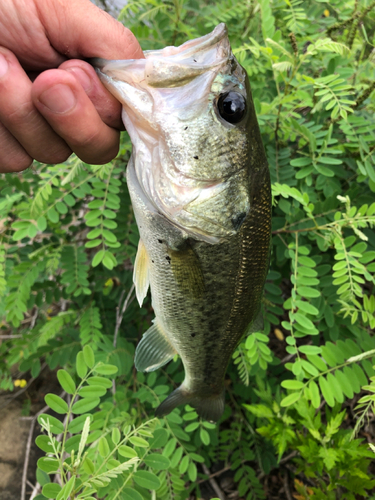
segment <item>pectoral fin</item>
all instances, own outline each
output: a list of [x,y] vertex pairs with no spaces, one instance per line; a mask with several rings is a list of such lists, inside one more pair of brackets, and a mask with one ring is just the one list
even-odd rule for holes
[[169,254],[171,258],[171,266],[174,277],[180,289],[189,296],[197,299],[202,297],[204,292],[204,279],[199,260],[192,247],[177,251],[169,250]]
[[135,358],[135,365],[137,370],[143,372],[151,372],[161,367],[171,360],[177,352],[172,345],[166,335],[158,324],[156,318],[153,324],[143,336],[136,349]]
[[143,243],[142,239],[139,240],[137,255],[135,260],[133,276],[133,281],[135,285],[136,292],[136,296],[140,306],[141,307],[144,299],[147,294],[148,289],[149,285],[149,258],[145,247]]

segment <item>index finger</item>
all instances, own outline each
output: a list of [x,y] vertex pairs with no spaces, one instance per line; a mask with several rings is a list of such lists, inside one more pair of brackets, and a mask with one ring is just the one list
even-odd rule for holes
[[141,47],[132,32],[108,14],[94,5],[88,0],[71,0],[67,2],[57,2],[42,0],[35,0],[50,43],[57,51],[69,58],[86,58],[99,57],[109,59],[135,59],[144,57]]

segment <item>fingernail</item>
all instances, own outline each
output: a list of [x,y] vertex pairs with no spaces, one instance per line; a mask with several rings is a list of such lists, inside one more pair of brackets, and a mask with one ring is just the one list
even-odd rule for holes
[[42,104],[48,108],[54,113],[64,113],[69,111],[75,106],[76,102],[76,98],[69,86],[62,84],[58,84],[45,91],[39,96],[39,100]]
[[92,87],[92,81],[88,74],[82,69],[78,67],[70,67],[65,70],[71,73],[72,73],[79,82],[85,91],[88,92]]
[[1,54],[0,55],[0,78],[4,76],[7,73],[8,69],[8,63],[5,57]]

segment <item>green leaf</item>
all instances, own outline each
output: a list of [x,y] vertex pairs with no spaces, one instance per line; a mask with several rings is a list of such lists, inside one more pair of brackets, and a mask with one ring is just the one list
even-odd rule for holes
[[55,473],[58,471],[59,467],[59,461],[56,459],[47,457],[43,457],[38,460],[37,465],[42,471],[49,473]]
[[194,484],[197,478],[197,468],[193,461],[189,465],[188,470],[188,474],[189,480]]
[[285,388],[285,389],[298,390],[299,390],[303,388],[305,384],[303,382],[296,380],[285,380],[281,382],[281,386]]
[[142,438],[138,436],[133,436],[129,438],[129,441],[134,445],[140,447],[149,447],[149,443],[145,440]]
[[87,383],[90,385],[98,385],[102,386],[107,389],[111,388],[112,386],[112,382],[110,379],[98,376],[92,376],[87,379]]
[[54,394],[47,394],[44,399],[45,399],[46,404],[54,411],[59,414],[66,414],[68,411],[68,404],[60,397]]
[[200,430],[200,438],[202,443],[207,446],[210,444],[210,436],[207,430],[202,427]]
[[50,429],[53,434],[59,434],[63,433],[65,429],[63,424],[61,421],[54,417],[47,414],[42,414],[38,416],[38,422],[41,426],[42,424],[42,420],[47,421],[48,421],[50,425]]
[[59,213],[64,215],[65,214],[68,212],[68,207],[63,202],[59,201],[60,202],[57,202],[55,206],[57,210]]
[[297,349],[301,352],[305,354],[314,355],[320,354],[322,350],[321,351],[321,347],[317,346],[316,346],[304,345],[306,346],[301,346]]
[[144,461],[147,466],[155,470],[165,470],[169,468],[170,466],[170,461],[167,457],[160,454],[152,453],[144,457]]
[[100,402],[100,398],[90,399],[85,398],[80,400],[73,404],[72,408],[72,412],[75,414],[82,414],[87,412],[93,409],[97,406],[98,406]]
[[323,376],[318,377],[318,382],[323,396],[329,406],[333,407],[335,402],[333,393],[332,389],[329,384]]
[[137,491],[134,489],[127,487],[122,490],[122,496],[123,500],[144,500],[143,496]]
[[69,423],[68,428],[68,432],[72,434],[75,434],[81,432],[84,426],[87,417],[89,417],[92,421],[92,415],[90,414],[84,414],[74,419]]
[[160,449],[164,447],[168,441],[169,435],[168,431],[162,428],[158,429],[156,429],[154,433],[154,438],[150,441],[149,445],[151,449]]
[[118,453],[122,456],[126,458],[133,458],[138,456],[137,452],[132,448],[128,446],[125,445],[121,445],[118,449]]
[[52,207],[47,211],[47,216],[49,220],[53,223],[58,223],[59,219],[59,216],[56,210]]
[[301,286],[299,287],[298,288],[298,292],[302,297],[307,298],[315,298],[320,296],[320,291],[312,288],[311,287]]
[[305,301],[300,300],[296,300],[295,302],[298,308],[308,314],[317,315],[319,314],[319,310],[313,306],[309,303]]
[[44,216],[40,216],[37,220],[36,222],[38,227],[39,231],[45,231],[47,227],[47,220]]
[[47,484],[51,483],[51,481],[47,473],[38,468],[37,467],[36,473],[36,477],[37,481],[42,487]]
[[110,449],[107,441],[105,437],[101,437],[98,445],[99,454],[104,458],[110,453]]
[[139,470],[139,471],[134,472],[133,477],[136,483],[140,485],[141,487],[152,490],[157,490],[160,486],[160,481],[158,477],[154,474],[148,471]]
[[48,436],[46,435],[39,435],[35,440],[36,445],[42,450],[47,453],[54,453],[54,451],[53,447],[50,443],[50,440]]
[[115,426],[112,430],[111,437],[112,441],[114,444],[118,444],[120,442],[121,436],[119,429],[116,427]]
[[320,398],[320,394],[318,386],[314,380],[311,380],[309,384],[309,388],[311,396],[311,401],[314,408],[318,409],[320,405],[321,400]]
[[94,371],[100,374],[105,375],[113,375],[117,373],[118,369],[115,365],[107,364],[100,364],[95,367]]
[[91,398],[89,399],[99,398],[105,395],[107,391],[102,385],[96,385],[98,386],[92,385],[88,385],[90,386],[85,386],[80,389],[78,393],[82,398]]
[[76,391],[76,387],[75,383],[73,379],[68,372],[62,369],[58,370],[57,375],[59,382],[62,388],[69,394],[73,395]]
[[94,352],[92,349],[89,345],[85,345],[83,348],[83,356],[86,364],[91,370],[94,366],[95,362],[95,357]]
[[79,351],[76,358],[76,369],[78,376],[82,379],[86,376],[87,372],[87,366],[84,360],[83,352],[81,351]]
[[44,485],[42,489],[42,494],[48,499],[55,499],[62,489],[60,485],[55,483],[49,483],[45,485]]
[[59,494],[57,495],[56,500],[68,500],[69,497],[74,487],[76,477],[73,475],[65,485]]
[[101,263],[103,259],[105,254],[105,250],[103,249],[102,249],[98,251],[93,258],[92,263],[92,267],[96,267],[97,266]]
[[283,398],[283,399],[280,404],[283,407],[287,407],[292,405],[299,400],[301,396],[301,392],[294,392]]

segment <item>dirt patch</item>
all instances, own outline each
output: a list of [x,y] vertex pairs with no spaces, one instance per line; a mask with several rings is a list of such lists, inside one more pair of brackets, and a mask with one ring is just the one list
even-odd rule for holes
[[14,401],[6,407],[0,410],[0,496],[2,500],[19,500],[21,495],[21,480],[25,455],[26,443],[30,428],[30,421],[20,419],[22,406],[18,401]]

